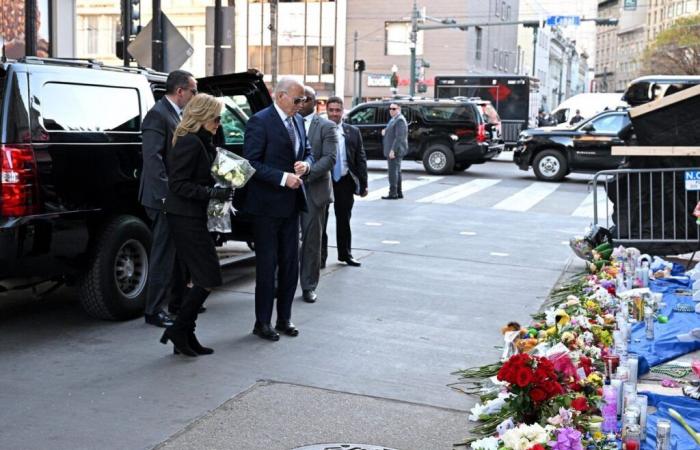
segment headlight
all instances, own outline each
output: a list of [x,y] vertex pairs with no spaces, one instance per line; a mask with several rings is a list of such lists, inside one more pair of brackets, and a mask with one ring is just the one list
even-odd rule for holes
[[519,137],[518,142],[524,143],[529,141],[534,138],[533,137],[532,135],[525,134],[521,134]]

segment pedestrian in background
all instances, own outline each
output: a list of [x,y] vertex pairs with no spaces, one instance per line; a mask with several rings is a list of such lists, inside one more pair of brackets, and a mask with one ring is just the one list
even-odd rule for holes
[[[326,109],[329,120],[335,123],[338,136],[338,152],[332,173],[334,200],[334,209],[336,221],[336,235],[338,260],[350,266],[358,267],[362,264],[353,258],[351,246],[352,241],[350,222],[352,210],[354,203],[354,194],[365,198],[368,194],[366,154],[364,150],[362,138],[359,129],[346,123],[342,123],[343,109],[343,100],[339,97],[331,97],[327,100]],[[326,231],[328,219],[327,213],[323,233],[322,265],[325,266],[327,255],[327,236]]]
[[[274,90],[274,104],[253,115],[247,123],[244,138],[243,155],[257,171],[246,186],[248,191],[242,209],[254,217],[254,238],[256,257],[255,309],[256,317],[253,333],[264,339],[279,341],[279,335],[270,325],[275,296],[277,299],[277,321],[275,329],[290,336],[297,336],[299,332],[291,321],[292,304],[299,277],[299,213],[307,209],[306,195],[301,177],[309,172],[313,160],[306,136],[303,119],[298,112],[305,100],[304,87],[293,78],[280,79]],[[275,277],[277,273],[277,289],[275,289]]]
[[574,125],[584,120],[583,116],[581,115],[580,110],[576,109],[576,114],[572,117],[570,121],[570,125]]
[[142,157],[143,161],[139,192],[139,200],[144,207],[151,222],[152,232],[152,243],[149,258],[148,284],[145,311],[145,323],[161,327],[172,325],[172,318],[163,310],[167,301],[171,313],[176,313],[185,291],[186,281],[177,259],[168,224],[163,210],[168,192],[168,180],[165,161],[172,147],[173,134],[181,119],[182,110],[197,93],[197,82],[189,72],[177,70],[169,74],[166,81],[166,93],[147,114],[142,124]]
[[222,284],[219,261],[214,242],[207,226],[207,207],[210,199],[226,200],[232,196],[232,188],[217,188],[211,173],[211,167],[216,155],[213,139],[220,124],[222,105],[221,100],[206,94],[198,94],[185,107],[183,117],[175,132],[172,148],[167,156],[169,194],[166,199],[165,206],[168,223],[179,259],[188,271],[192,286],[186,293],[173,325],[166,328],[161,340],[165,345],[169,339],[174,343],[174,352],[193,357],[213,353],[213,349],[201,346],[194,332],[198,313],[212,289]]
[[335,124],[327,119],[322,118],[315,112],[316,102],[316,93],[311,87],[305,86],[304,91],[306,99],[299,112],[304,118],[305,131],[309,141],[314,162],[304,180],[307,197],[307,211],[301,213],[302,244],[300,254],[300,282],[302,289],[303,300],[309,303],[314,303],[317,299],[316,291],[320,276],[322,236],[329,204],[332,200],[333,194],[330,173],[335,164],[338,150],[338,138]]
[[397,103],[392,103],[389,108],[391,118],[386,127],[382,132],[383,138],[383,153],[388,162],[388,175],[390,186],[389,195],[380,197],[386,200],[403,199],[401,172],[401,164],[402,158],[408,153],[408,128],[407,121],[401,112],[401,108]]

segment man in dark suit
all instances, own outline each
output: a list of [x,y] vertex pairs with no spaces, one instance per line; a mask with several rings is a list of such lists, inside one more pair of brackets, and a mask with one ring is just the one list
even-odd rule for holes
[[[253,333],[264,339],[276,341],[280,338],[275,329],[290,336],[297,336],[299,332],[291,321],[291,310],[299,276],[299,213],[306,210],[307,201],[302,176],[308,174],[313,161],[302,118],[298,112],[305,100],[303,86],[294,79],[282,78],[274,89],[274,104],[253,115],[247,123],[244,138],[243,155],[257,171],[248,184],[242,209],[253,216],[255,221],[254,238],[256,254],[256,276],[255,299],[256,320]],[[277,321],[274,330],[271,326],[271,317],[275,297],[277,297]],[[275,289],[275,277],[277,273],[277,289]]]
[[[336,223],[336,233],[338,260],[350,266],[358,267],[362,264],[353,258],[351,247],[351,233],[350,222],[352,209],[354,202],[354,194],[363,197],[368,195],[366,157],[360,132],[357,128],[346,123],[341,123],[343,112],[343,100],[338,97],[331,97],[327,100],[326,109],[329,119],[337,125],[336,131],[339,139],[338,152],[332,174]],[[326,226],[324,226],[322,252],[322,264],[324,267],[327,256],[327,241]],[[329,219],[326,214],[326,224]]]
[[145,310],[145,322],[152,325],[163,327],[172,325],[172,320],[164,310],[165,303],[169,300],[171,311],[179,307],[185,288],[185,280],[177,260],[167,221],[164,212],[165,199],[168,192],[168,181],[164,161],[172,146],[173,133],[180,121],[183,108],[197,92],[197,82],[189,72],[177,70],[169,74],[166,83],[166,93],[147,114],[142,125],[142,154],[143,162],[139,192],[139,199],[152,223],[152,243],[149,260],[148,286]]
[[402,159],[408,152],[408,128],[406,118],[402,115],[400,105],[396,103],[391,103],[389,109],[391,118],[382,132],[383,138],[383,153],[388,163],[388,175],[390,187],[389,194],[380,198],[388,200],[403,199],[402,189],[401,166]]
[[309,303],[314,303],[317,299],[316,290],[320,276],[322,234],[328,207],[332,199],[332,189],[330,172],[335,163],[337,153],[338,141],[335,124],[315,113],[316,101],[316,92],[308,85],[305,89],[306,102],[303,103],[300,113],[304,118],[304,122],[314,161],[309,173],[304,179],[308,201],[307,206],[307,211],[301,214],[302,243],[300,255],[300,282],[302,289],[303,300]]

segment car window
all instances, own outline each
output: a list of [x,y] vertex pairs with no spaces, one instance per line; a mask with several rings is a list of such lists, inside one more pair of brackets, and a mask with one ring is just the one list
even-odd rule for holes
[[426,121],[451,121],[455,122],[474,121],[474,114],[472,109],[465,105],[424,105],[420,107],[424,116]]
[[376,112],[376,108],[364,108],[354,112],[349,119],[350,124],[358,125],[362,125],[375,124]]
[[242,95],[235,95],[233,96],[226,96],[222,97],[223,103],[223,107],[221,115],[221,125],[224,136],[225,144],[230,145],[242,145],[245,131],[245,127],[249,117],[252,112],[246,96]]
[[629,122],[626,114],[610,114],[598,118],[593,120],[592,123],[595,128],[595,132],[600,133],[609,133],[616,134]]
[[57,132],[140,132],[141,124],[140,104],[138,90],[131,88],[126,88],[90,85],[84,85],[65,83],[46,83],[43,87],[42,119],[45,130]]

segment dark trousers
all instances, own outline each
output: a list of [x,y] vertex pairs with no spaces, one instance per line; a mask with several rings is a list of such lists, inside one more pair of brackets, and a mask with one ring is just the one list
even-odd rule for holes
[[398,157],[393,158],[395,159],[388,159],[388,175],[390,187],[389,196],[402,195],[402,187],[401,166],[402,158]]
[[152,243],[150,251],[147,295],[145,309],[145,314],[152,315],[162,311],[166,304],[178,309],[184,293],[186,283],[182,268],[177,260],[175,247],[166,216],[159,210],[146,207],[147,214],[152,223]]
[[[356,187],[355,182],[349,174],[344,176],[337,182],[333,181],[334,203],[333,203],[336,221],[336,235],[338,259],[343,260],[352,257],[351,243],[352,237],[350,222],[352,210],[354,203],[354,195]],[[322,261],[326,262],[327,256],[327,242],[328,240],[326,231],[328,219],[328,214],[326,214],[325,223],[323,231],[322,254]]]
[[[270,324],[271,320],[274,300],[277,296],[277,321],[290,321],[292,304],[298,282],[299,272],[298,256],[299,252],[299,215],[295,212],[291,217],[285,218],[259,217],[255,219],[254,239],[256,258],[256,276],[255,301],[256,321],[261,324]],[[275,290],[275,274],[277,274],[277,290]]]
[[328,204],[326,203],[319,207],[310,200],[307,204],[308,211],[300,213],[300,218],[302,234],[302,242],[300,252],[300,283],[303,290],[315,290],[319,284],[320,274],[322,235],[327,218],[328,210]]

